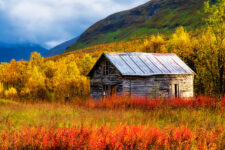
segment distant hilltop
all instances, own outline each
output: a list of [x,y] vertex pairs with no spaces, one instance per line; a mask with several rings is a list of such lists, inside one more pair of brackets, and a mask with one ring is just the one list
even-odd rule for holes
[[202,18],[200,14],[201,9],[203,9],[203,4],[205,0],[153,0],[146,3],[135,8],[129,10],[116,13],[96,23],[86,30],[75,43],[65,51],[72,51],[78,49],[85,48],[93,45],[124,40],[127,40],[135,36],[138,37],[143,37],[143,36],[160,32],[169,32],[179,26],[184,26],[190,28],[194,28],[198,27],[201,23]]
[[32,52],[36,51],[42,55],[44,55],[47,51],[48,50],[44,48],[39,45],[31,43],[12,44],[10,44],[0,43],[0,63],[3,62],[9,62],[13,59],[17,60],[17,61],[22,59],[25,60],[29,60]]

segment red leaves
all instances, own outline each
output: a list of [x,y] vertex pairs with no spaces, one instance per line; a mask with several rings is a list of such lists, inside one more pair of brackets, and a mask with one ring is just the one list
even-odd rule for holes
[[87,147],[87,141],[89,141],[89,137],[91,134],[91,130],[87,130],[83,128],[53,128],[47,129],[43,127],[44,128],[25,128],[27,127],[19,129],[19,130],[12,133],[7,132],[3,132],[0,144],[0,149],[19,149],[17,148],[26,149],[50,149],[48,148],[55,149],[62,149],[60,148],[68,149],[66,148],[75,149],[81,149]]
[[120,126],[120,125],[111,129],[107,126],[103,127],[99,129],[91,128],[93,129],[86,129],[82,127],[70,128],[52,128],[48,129],[44,128],[22,128],[17,131],[11,133],[6,131],[1,134],[0,145],[0,149],[190,149],[190,147],[194,147],[198,149],[206,149],[214,147],[223,148],[221,147],[224,142],[224,138],[225,132],[224,128],[220,127],[218,129],[209,131],[201,129],[197,129],[194,131],[185,126],[182,126],[170,128],[160,129],[156,127],[136,126]]
[[[25,127],[13,132],[9,131],[3,131],[0,135],[0,149],[225,149],[225,131],[223,126],[204,129],[198,127],[198,126],[193,129],[188,128],[187,126],[169,127],[163,129],[156,127],[142,126],[118,125],[114,127],[104,126],[98,129],[94,128],[76,127],[64,128],[66,127],[58,128],[52,127],[48,128],[42,127]],[[218,108],[225,108],[225,98],[218,102],[216,98],[206,97],[198,97],[200,98],[186,100],[186,99],[163,100],[157,99],[152,99],[140,97],[133,97],[129,98],[126,96],[115,96],[111,98],[106,98],[102,101],[89,103],[94,108],[108,108],[112,109],[131,108],[137,108],[149,110],[153,109],[182,108],[194,109],[203,108],[211,109]]]
[[114,95],[114,96],[101,99],[102,100],[94,102],[96,101],[91,100],[88,102],[88,106],[92,108],[99,108],[118,109],[123,109],[136,108],[145,109],[149,110],[159,108],[169,108],[167,107],[173,108],[177,108],[181,107],[188,108],[197,108],[201,107],[206,108],[211,108],[213,109],[221,107],[225,107],[225,98],[223,98],[221,104],[219,102],[217,98],[211,97],[204,97],[188,98],[190,99],[184,98],[168,99],[152,98],[137,96],[130,97],[125,95],[119,96]]

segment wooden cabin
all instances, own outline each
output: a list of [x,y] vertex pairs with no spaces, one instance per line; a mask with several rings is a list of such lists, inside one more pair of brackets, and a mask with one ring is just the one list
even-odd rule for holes
[[125,94],[146,96],[155,97],[168,97],[172,98],[177,97],[193,97],[194,93],[193,91],[194,71],[187,66],[176,54],[168,53],[170,54],[158,53],[141,53],[132,52],[128,53],[103,53],[92,69],[88,75],[90,78],[90,86],[91,96],[94,98],[100,98],[104,96],[110,96],[114,94],[119,95],[123,93]]

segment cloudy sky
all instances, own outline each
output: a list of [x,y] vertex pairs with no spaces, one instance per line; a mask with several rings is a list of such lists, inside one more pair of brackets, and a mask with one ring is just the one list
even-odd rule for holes
[[104,18],[113,13],[124,10],[129,9],[149,1],[150,0],[0,0],[0,42],[8,43],[31,42],[39,44],[47,48],[52,47],[66,40],[70,39],[79,35],[86,29],[94,23],[99,20]]

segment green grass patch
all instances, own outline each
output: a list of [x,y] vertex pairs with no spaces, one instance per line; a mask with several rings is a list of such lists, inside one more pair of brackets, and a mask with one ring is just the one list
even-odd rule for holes
[[0,99],[0,105],[18,105],[20,103],[10,100],[4,99]]

